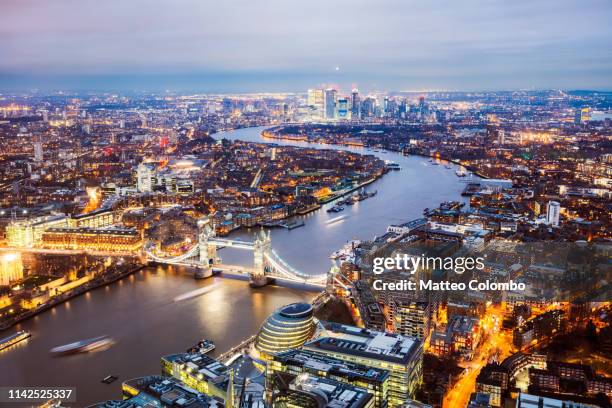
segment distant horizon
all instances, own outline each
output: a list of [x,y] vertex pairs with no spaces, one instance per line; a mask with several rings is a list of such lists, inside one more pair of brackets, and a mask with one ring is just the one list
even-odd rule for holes
[[[47,93],[67,92],[80,93],[92,92],[159,93],[172,93],[183,94],[187,93],[224,94],[254,94],[271,93],[304,94],[310,89],[316,88],[323,89],[331,87],[347,93],[356,88],[362,93],[419,93],[512,92],[536,92],[553,91],[576,92],[597,92],[608,93],[612,92],[612,87],[591,87],[577,86],[561,87],[554,86],[508,87],[452,88],[422,86],[409,88],[372,86],[361,86],[357,83],[351,82],[344,84],[331,81],[304,83],[304,80],[299,81],[301,86],[289,84],[270,83],[270,78],[253,84],[245,77],[241,81],[214,83],[215,75],[204,80],[181,79],[181,76],[152,74],[102,75],[90,75],[86,74],[65,76],[54,76],[8,75],[0,73],[0,94],[30,92]],[[166,83],[160,79],[167,79]]]
[[505,0],[432,0],[425,2],[410,0],[386,0],[370,2],[312,0],[307,2],[229,0],[221,2],[204,2],[200,0],[108,0],[104,1],[86,0],[3,0],[0,23],[0,89],[93,89],[134,90],[140,89],[205,90],[209,92],[228,92],[295,91],[325,83],[368,89],[470,89],[476,91],[492,89],[612,89],[612,50],[609,44],[612,33],[612,3],[608,0],[539,0],[535,2],[509,2]]

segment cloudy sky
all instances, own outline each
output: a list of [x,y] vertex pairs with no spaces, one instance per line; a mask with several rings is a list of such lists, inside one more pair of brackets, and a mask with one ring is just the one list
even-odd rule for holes
[[156,89],[185,89],[219,91],[294,91],[325,83],[379,90],[566,88],[612,89],[612,1],[608,0],[85,0],[0,0],[0,88],[37,87]]

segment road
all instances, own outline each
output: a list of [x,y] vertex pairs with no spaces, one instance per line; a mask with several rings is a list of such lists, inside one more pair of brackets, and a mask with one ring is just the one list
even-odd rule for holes
[[462,408],[467,407],[471,393],[475,392],[476,379],[481,369],[490,361],[495,360],[500,362],[512,354],[512,336],[509,332],[500,330],[503,317],[502,306],[498,305],[493,305],[488,307],[484,317],[481,320],[481,327],[483,335],[487,337],[482,339],[479,346],[474,354],[474,358],[470,361],[466,362],[462,365],[466,371],[459,380],[447,393],[444,399],[443,407],[448,408]]

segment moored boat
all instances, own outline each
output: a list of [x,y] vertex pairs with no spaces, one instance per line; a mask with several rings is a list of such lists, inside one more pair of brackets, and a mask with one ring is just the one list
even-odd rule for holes
[[0,340],[0,350],[2,350],[12,346],[32,336],[31,335],[30,333],[22,330],[1,339]]

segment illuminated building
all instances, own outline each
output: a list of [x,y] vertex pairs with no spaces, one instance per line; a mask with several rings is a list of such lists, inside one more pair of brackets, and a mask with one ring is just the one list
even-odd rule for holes
[[358,89],[353,89],[351,95],[351,115],[352,119],[359,119],[360,115],[360,102],[359,93]]
[[539,408],[543,407],[550,408],[593,408],[599,406],[588,402],[586,403],[575,402],[570,399],[570,397],[565,396],[561,396],[558,398],[547,397],[534,395],[523,393],[519,393],[516,403],[515,408]]
[[155,165],[151,163],[140,163],[136,170],[137,186],[137,192],[152,192],[154,187],[156,178],[155,171]]
[[109,209],[101,208],[90,212],[87,212],[82,214],[74,215],[68,220],[68,223],[71,228],[97,228],[108,227],[114,223],[114,213]]
[[277,373],[270,387],[272,391],[272,397],[271,399],[273,407],[299,408],[325,408],[329,407],[356,408],[374,408],[374,397],[363,389],[351,385],[326,378],[321,378],[304,373],[300,374],[296,377],[290,376],[286,377]]
[[564,312],[561,310],[553,310],[542,314],[528,321],[523,325],[514,330],[513,335],[513,344],[520,349],[537,343],[549,336],[562,330],[565,322],[564,317]]
[[62,228],[49,228],[43,233],[42,242],[42,247],[52,249],[78,250],[119,251],[139,251],[143,243],[139,232],[135,229],[119,228],[112,228],[100,229],[84,227],[71,228],[66,227]]
[[487,394],[490,396],[490,405],[493,407],[502,407],[502,397],[508,388],[508,369],[498,364],[492,364],[490,363],[483,367],[479,373],[476,380],[476,391],[480,393]]
[[322,336],[304,345],[304,350],[326,355],[337,359],[380,369],[384,369],[390,371],[389,388],[389,407],[399,407],[414,396],[422,380],[423,345],[420,340],[396,334],[373,331],[351,326],[329,323]]
[[209,396],[215,397],[224,401],[228,407],[233,407],[233,397],[234,393],[233,386],[233,370],[216,360],[201,353],[182,353],[162,357],[162,373],[172,377],[194,390]]
[[555,226],[559,226],[560,210],[560,203],[556,201],[549,201],[547,207],[546,221],[548,225]]
[[294,303],[282,307],[277,310],[268,317],[261,327],[256,339],[255,346],[257,350],[265,355],[269,355],[300,347],[312,337],[315,327],[313,317],[313,309],[311,305],[306,303]]
[[324,106],[325,114],[325,118],[330,120],[335,118],[336,110],[336,97],[337,91],[331,88],[325,90]]
[[308,106],[312,107],[315,109],[317,116],[323,116],[324,111],[325,107],[325,93],[323,89],[309,89],[308,92],[307,102]]
[[226,406],[221,400],[204,395],[177,381],[171,378],[159,376],[149,376],[132,379],[127,381],[122,384],[123,401],[111,400],[89,406],[88,408],[117,408],[140,407],[177,407],[200,408],[223,408]]
[[374,395],[375,407],[379,408],[387,406],[390,372],[383,369],[373,368],[359,364],[346,362],[323,355],[303,350],[291,350],[273,356],[267,364],[266,371],[267,382],[272,383],[275,373],[284,373],[296,376],[303,373],[308,373],[314,376],[328,378],[362,388]]
[[21,255],[18,253],[4,253],[0,258],[0,286],[7,286],[14,282],[19,280],[23,278],[23,265],[21,261]]
[[529,390],[559,393],[569,395],[574,394],[595,396],[600,393],[612,398],[612,379],[598,375],[593,368],[587,365],[553,361],[548,361],[545,368],[529,368]]
[[336,105],[337,105],[336,116],[337,119],[345,120],[350,119],[350,101],[348,97],[338,97]]
[[431,316],[431,302],[400,301],[400,299],[395,309],[395,313],[396,329],[397,333],[422,340],[426,339],[429,335]]
[[38,246],[42,243],[42,235],[45,230],[52,227],[62,227],[68,225],[68,218],[63,214],[36,218],[25,220],[12,222],[7,225],[6,229],[7,245],[10,247],[25,247],[30,248]]

